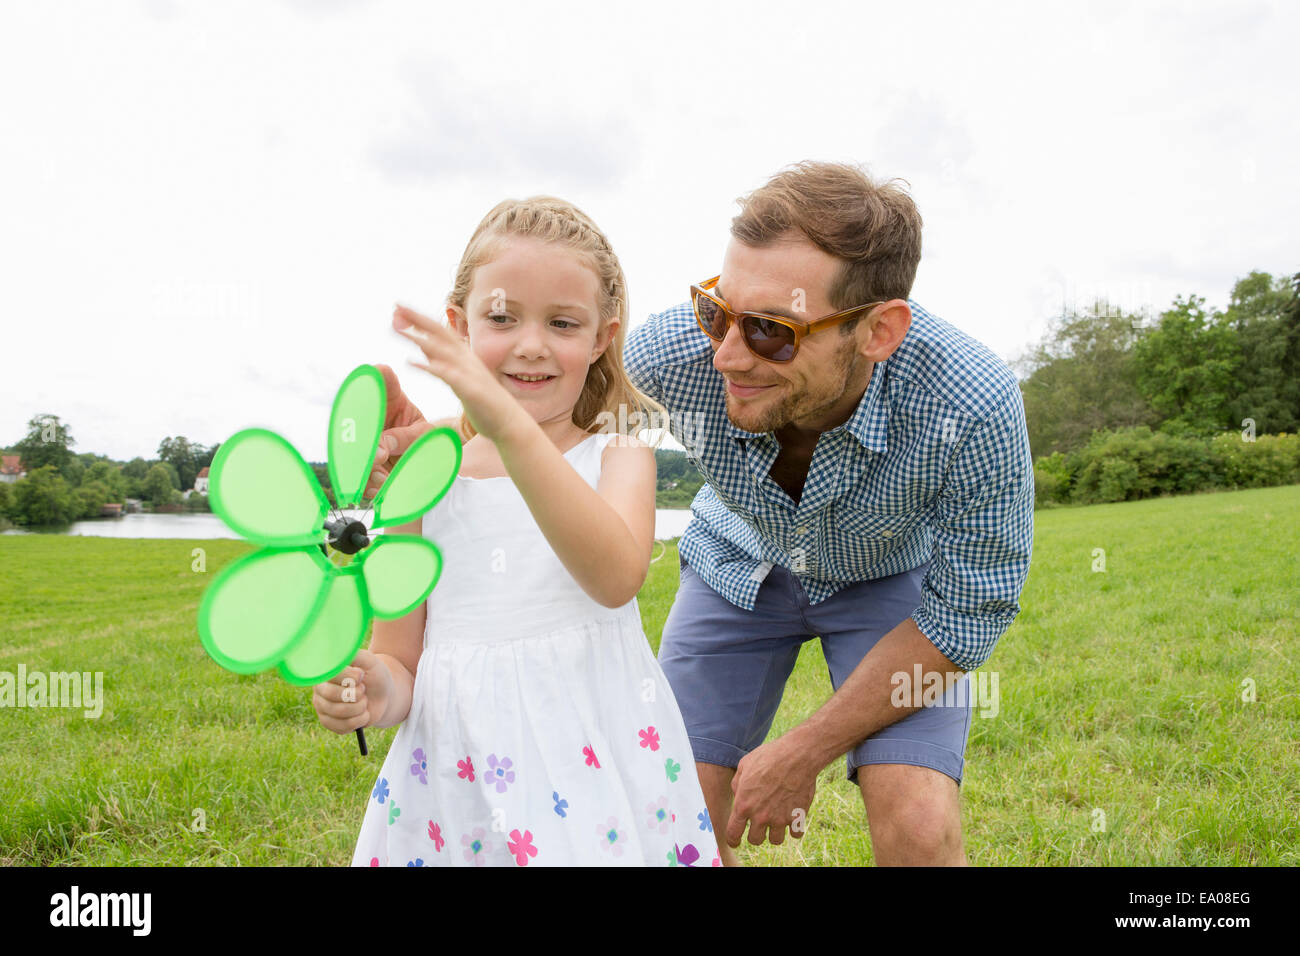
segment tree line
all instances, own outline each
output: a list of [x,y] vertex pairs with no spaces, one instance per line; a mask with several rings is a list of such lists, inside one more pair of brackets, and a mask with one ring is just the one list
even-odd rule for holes
[[[73,452],[76,443],[69,425],[53,414],[42,414],[29,419],[26,435],[2,453],[19,456],[26,476],[14,483],[0,483],[0,522],[26,526],[56,525],[100,515],[105,503],[125,504],[127,498],[139,499],[155,509],[166,509],[182,503],[182,491],[193,487],[196,474],[210,464],[218,446],[205,447],[182,437],[166,437],[159,445],[157,459],[137,457],[128,462],[117,462],[101,454]],[[206,495],[192,495],[185,502],[186,510],[208,511]]]
[[1235,282],[1226,310],[1209,309],[1201,296],[1179,297],[1153,321],[1098,301],[1088,310],[1071,310],[1053,322],[1044,338],[1015,363],[1023,395],[1039,503],[1093,503],[1220,488],[1249,487],[1300,482],[1300,273],[1279,279],[1258,270]]
[[[141,501],[146,510],[209,512],[208,495],[195,492],[186,497],[181,492],[194,488],[198,473],[210,466],[221,444],[204,445],[180,436],[163,438],[153,459],[136,457],[124,463],[96,453],[74,453],[75,441],[69,425],[53,414],[40,414],[29,420],[24,438],[2,451],[6,455],[19,455],[27,476],[13,483],[0,482],[0,530],[7,526],[56,526],[101,515],[105,503],[125,504],[128,498]],[[331,502],[332,494],[326,463],[309,463]]]

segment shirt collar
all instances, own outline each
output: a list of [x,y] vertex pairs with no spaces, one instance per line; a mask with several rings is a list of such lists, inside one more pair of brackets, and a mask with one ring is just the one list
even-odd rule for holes
[[[869,383],[852,416],[841,428],[845,427],[868,450],[882,454],[887,451],[888,415],[888,403],[884,395],[885,381],[888,375],[889,358],[874,365]],[[724,404],[725,429],[727,434],[745,440],[768,436],[772,433],[755,433],[738,428],[726,417]]]

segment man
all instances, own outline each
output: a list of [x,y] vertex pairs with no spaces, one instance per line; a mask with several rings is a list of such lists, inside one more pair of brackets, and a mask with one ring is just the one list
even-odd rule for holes
[[[907,193],[849,166],[807,162],[785,170],[742,201],[718,277],[691,288],[692,301],[651,317],[628,335],[623,361],[634,384],[669,410],[670,429],[707,482],[692,503],[693,519],[679,542],[681,583],[663,631],[659,656],[684,718],[724,862],[730,865],[746,828],[752,845],[804,834],[819,771],[842,754],[863,796],[875,860],[882,864],[965,864],[958,791],[972,712],[965,673],[981,665],[1016,615],[1032,547],[1033,476],[1023,406],[1015,376],[989,349],[908,300],[920,255],[920,217]],[[764,743],[800,647],[820,637],[835,694],[797,727]],[[943,693],[922,699],[916,678]]]

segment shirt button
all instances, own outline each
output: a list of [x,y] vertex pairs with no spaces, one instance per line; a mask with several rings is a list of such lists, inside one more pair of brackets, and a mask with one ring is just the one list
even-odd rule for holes
[[802,525],[798,526],[796,530],[799,535],[804,535],[807,531],[807,527]]
[[881,538],[890,538],[893,536],[893,532],[889,530],[884,530],[881,534]]

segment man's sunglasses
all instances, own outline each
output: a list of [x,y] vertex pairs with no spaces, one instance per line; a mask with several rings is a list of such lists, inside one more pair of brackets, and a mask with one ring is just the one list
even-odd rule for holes
[[793,361],[803,337],[858,317],[877,305],[883,304],[884,300],[841,311],[810,322],[802,319],[783,317],[754,312],[733,312],[723,301],[710,291],[716,286],[721,276],[716,276],[697,285],[691,285],[691,299],[697,321],[703,331],[714,340],[720,342],[724,339],[732,322],[739,321],[745,344],[756,357],[773,363],[785,363]]

